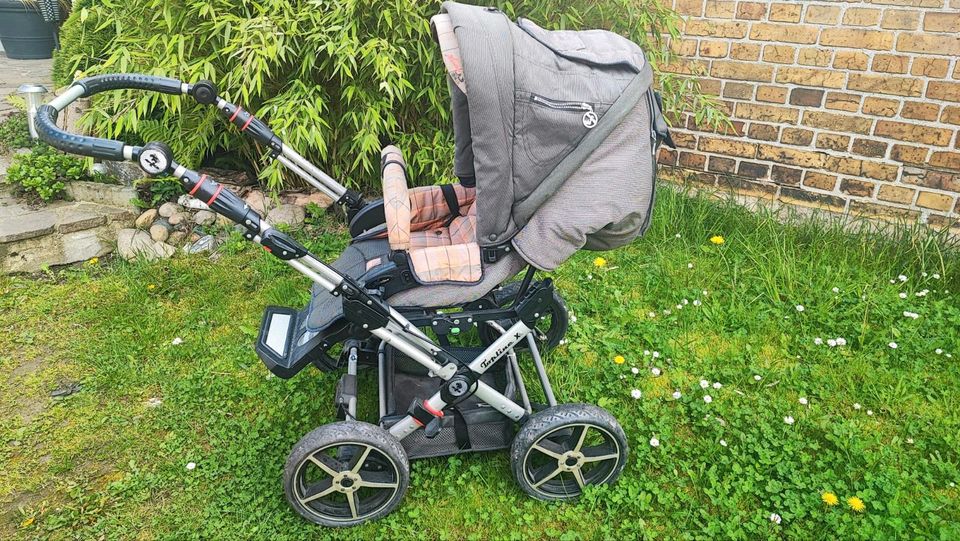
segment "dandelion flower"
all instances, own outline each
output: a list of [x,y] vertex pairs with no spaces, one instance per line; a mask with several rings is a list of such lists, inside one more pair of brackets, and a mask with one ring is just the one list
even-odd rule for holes
[[680,399],[682,395],[680,391],[674,391],[672,395],[673,398],[676,399]]
[[709,404],[710,403],[711,403],[713,399],[712,398],[710,395],[705,395],[703,398],[704,402]]
[[650,446],[653,447],[658,447],[660,446],[660,442],[658,438],[654,437],[652,437],[649,442]]
[[791,416],[788,415],[783,418],[783,420],[786,424],[791,425],[795,423],[795,419]]
[[661,374],[662,373],[660,368],[656,367],[652,367],[651,370],[652,375],[655,376],[660,376]]
[[725,238],[719,235],[716,235],[710,238],[710,242],[716,245],[721,245],[725,243]]
[[799,305],[799,304],[795,306],[796,311],[800,312],[804,312],[805,311],[805,307],[803,305]]
[[852,510],[858,513],[864,512],[866,508],[865,503],[858,497],[854,496],[847,499],[847,503]]
[[827,506],[833,506],[837,505],[839,500],[836,494],[829,492],[825,492],[821,495],[821,499]]
[[635,375],[639,373],[639,369],[636,367],[631,367],[631,373]]
[[888,343],[888,347],[892,349],[897,349],[898,345],[896,342],[890,341],[892,342]]
[[613,358],[615,363],[619,365],[625,363],[625,359],[622,355],[618,355]]
[[775,513],[771,513],[769,517],[769,520],[773,523],[778,525],[782,523],[782,518],[779,514]]
[[638,389],[633,389],[631,392],[631,397],[635,399],[640,399],[642,396],[642,392]]
[[802,405],[808,405],[808,399],[805,397],[800,397],[798,400],[798,402]]
[[147,287],[148,290],[154,290],[156,288],[155,284],[149,284]]
[[602,257],[596,257],[593,262],[594,266],[599,268],[607,265],[607,261]]
[[708,388],[710,384],[707,380],[703,379],[699,382],[700,387],[704,389]]

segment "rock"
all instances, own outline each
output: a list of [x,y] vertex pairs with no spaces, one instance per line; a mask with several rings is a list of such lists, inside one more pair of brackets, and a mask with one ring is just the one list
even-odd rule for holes
[[173,231],[166,240],[167,243],[173,246],[178,246],[182,244],[186,238],[187,233],[183,231]]
[[176,204],[171,202],[167,202],[160,206],[158,212],[161,217],[168,218],[172,216],[181,210],[180,206]]
[[291,204],[284,204],[270,211],[267,217],[267,222],[273,225],[280,224],[285,224],[293,228],[298,228],[303,225],[305,218],[305,211],[303,207]]
[[157,217],[158,213],[157,209],[149,209],[144,212],[136,219],[135,224],[136,229],[148,229]]
[[183,248],[185,252],[192,254],[203,252],[211,251],[215,249],[219,243],[218,239],[212,235],[207,235],[197,240],[197,241],[187,245]]
[[182,224],[186,224],[190,219],[190,214],[185,212],[177,212],[168,218],[169,224],[174,226]]
[[136,210],[131,202],[137,195],[136,189],[132,186],[109,184],[90,181],[73,181],[66,184],[65,192],[73,201],[83,201],[114,206],[130,210]]
[[149,232],[151,237],[154,241],[163,242],[167,240],[170,234],[169,229],[165,227],[161,224],[156,224],[151,226]]
[[218,214],[216,223],[220,226],[227,227],[235,225],[235,222],[225,216]]
[[198,241],[201,237],[202,236],[196,233],[191,233],[189,237],[189,241],[192,243]]
[[121,161],[104,161],[103,166],[107,174],[115,177],[121,181],[124,185],[130,185],[147,176],[137,163]]
[[204,202],[197,199],[189,195],[185,194],[178,197],[178,204],[184,207],[189,209],[202,210],[208,210],[209,208]]
[[262,191],[257,190],[253,190],[244,197],[244,202],[253,210],[262,215],[264,215],[269,204],[269,200]]
[[164,259],[172,257],[176,251],[174,247],[170,245],[163,242],[155,242],[153,246],[156,256]]
[[208,225],[212,224],[216,221],[217,215],[213,211],[202,210],[197,212],[194,216],[194,222],[200,225]]
[[333,204],[334,200],[325,194],[318,192],[308,194],[298,194],[294,199],[293,204],[306,207],[309,204],[315,204],[322,208],[326,208]]
[[141,256],[151,259],[157,258],[153,246],[154,242],[150,235],[144,231],[136,229],[123,229],[118,232],[117,251],[124,259],[131,260]]

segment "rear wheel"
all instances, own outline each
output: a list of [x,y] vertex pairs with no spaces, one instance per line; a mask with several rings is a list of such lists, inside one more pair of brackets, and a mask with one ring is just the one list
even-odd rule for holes
[[402,499],[409,484],[409,461],[399,441],[385,430],[372,424],[354,421],[345,421],[322,426],[310,432],[295,445],[288,458],[284,472],[284,486],[288,502],[297,513],[310,522],[331,527],[351,526],[383,517],[394,509]]
[[620,425],[610,413],[596,406],[583,404],[565,404],[549,408],[532,416],[519,431],[511,448],[511,465],[515,479],[523,490],[534,498],[550,501],[570,500],[579,497],[587,485],[612,484],[618,479],[627,462],[628,447],[625,435]]
[[[538,347],[542,349],[552,349],[559,345],[568,330],[569,324],[568,311],[564,301],[557,291],[553,291],[552,300],[547,310],[540,317],[534,327],[534,337],[538,343]],[[502,308],[512,305],[520,288],[521,282],[511,282],[493,291],[490,296],[497,307]],[[479,328],[481,340],[484,345],[489,345],[500,336],[500,333],[488,325],[484,324]],[[500,323],[504,328],[508,328],[516,321],[501,321]],[[528,343],[524,340],[518,344],[517,349],[526,348]]]

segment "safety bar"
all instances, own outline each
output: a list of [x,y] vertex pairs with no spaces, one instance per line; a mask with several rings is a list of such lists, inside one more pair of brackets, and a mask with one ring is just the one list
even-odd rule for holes
[[155,142],[141,147],[128,145],[120,141],[72,134],[61,130],[56,124],[59,113],[75,100],[111,90],[128,89],[151,91],[174,95],[189,95],[199,104],[215,106],[224,118],[269,151],[270,156],[311,185],[347,207],[349,214],[356,213],[365,203],[359,193],[349,190],[288,146],[261,120],[242,108],[219,97],[216,86],[207,80],[190,83],[170,78],[131,73],[127,74],[106,74],[76,80],[66,91],[46,105],[39,107],[34,124],[40,138],[52,146],[66,152],[112,161],[136,161],[150,175],[161,174],[172,162],[172,156],[160,161],[155,152],[149,152],[147,158],[143,157],[144,151],[152,146],[170,150],[164,143]]

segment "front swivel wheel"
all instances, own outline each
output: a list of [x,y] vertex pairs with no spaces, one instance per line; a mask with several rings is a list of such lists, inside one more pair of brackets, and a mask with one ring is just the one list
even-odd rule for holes
[[549,408],[534,415],[526,422],[516,436],[511,449],[511,465],[515,479],[524,491],[535,498],[550,501],[572,500],[578,497],[587,485],[613,484],[627,463],[628,447],[625,435],[619,424],[611,414],[597,406],[582,404],[565,404]]
[[402,499],[409,484],[409,462],[401,443],[383,428],[367,423],[352,421],[345,421],[322,426],[309,433],[296,444],[290,454],[284,470],[284,486],[288,502],[297,513],[310,522],[331,527],[351,526],[383,517],[394,509]]

